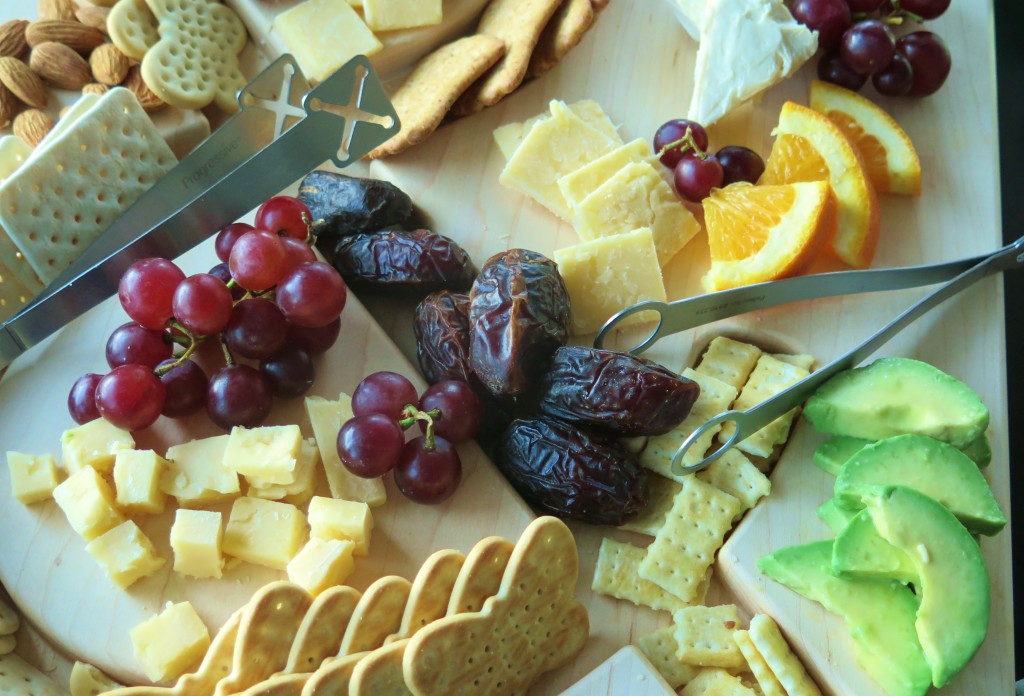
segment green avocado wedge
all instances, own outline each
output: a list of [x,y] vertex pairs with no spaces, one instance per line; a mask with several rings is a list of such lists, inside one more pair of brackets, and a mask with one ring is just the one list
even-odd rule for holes
[[983,434],[989,423],[989,412],[977,394],[963,383],[927,363],[905,358],[883,358],[863,367],[842,372],[825,383],[808,401],[803,414],[817,430],[830,434],[877,440],[907,433],[926,435],[957,446],[965,446]]
[[838,505],[833,497],[820,506],[816,510],[818,516],[825,524],[829,526],[834,535],[839,535],[859,512],[857,511],[849,510]]
[[815,465],[833,476],[837,476],[845,463],[855,454],[864,447],[872,443],[873,441],[859,438],[837,435],[831,437],[819,446],[813,454],[812,458]]
[[892,579],[917,586],[919,582],[915,565],[905,552],[889,543],[879,535],[867,509],[857,514],[835,539],[832,560],[832,569],[841,575],[854,577]]
[[932,675],[915,629],[917,598],[908,588],[895,581],[888,580],[841,577],[829,571],[834,548],[831,540],[780,549],[758,561],[758,569],[770,578],[807,598],[820,603],[827,610],[842,616],[853,640],[857,661],[890,696],[921,696],[931,687]]
[[992,493],[988,483],[976,465],[965,455],[954,447],[929,437],[914,435],[904,435],[886,439],[864,447],[846,462],[836,480],[834,491],[837,504],[848,509],[859,509],[863,507],[862,498],[875,487],[897,485],[913,488],[943,504],[971,531],[987,535],[998,533],[1005,525],[1007,521]]
[[989,576],[979,547],[967,530],[947,508],[920,492],[903,486],[878,488],[864,498],[873,523],[881,537],[907,554],[916,568],[919,582],[916,588],[921,600],[915,623],[917,635],[931,671],[933,685],[941,688],[968,663],[983,642],[988,629],[991,602]]

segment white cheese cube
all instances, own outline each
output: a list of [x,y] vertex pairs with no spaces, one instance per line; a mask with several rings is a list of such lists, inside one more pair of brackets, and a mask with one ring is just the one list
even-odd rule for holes
[[222,551],[222,516],[220,512],[197,510],[178,509],[170,533],[170,543],[174,553],[174,570],[183,575],[204,578],[221,578],[224,562]]
[[103,473],[110,473],[113,466],[116,453],[121,450],[135,448],[135,442],[130,432],[119,428],[103,418],[99,418],[64,432],[61,437],[62,453],[62,465],[70,476],[86,466],[90,466]]
[[155,682],[165,682],[173,680],[200,664],[211,642],[208,630],[190,603],[186,601],[171,606],[158,615],[134,627],[130,632],[135,654],[149,679]]
[[358,502],[316,496],[309,502],[308,515],[312,536],[321,539],[335,539],[350,540],[355,543],[355,555],[366,556],[368,552],[371,532],[373,528],[373,518],[368,505]]
[[113,471],[117,507],[127,514],[159,514],[165,509],[166,495],[160,488],[160,479],[167,466],[167,461],[151,450],[122,450],[116,455]]
[[58,484],[58,474],[54,457],[48,454],[44,455],[32,455],[15,452],[7,452],[6,456],[11,482],[13,496],[24,504],[29,504],[52,498],[54,490]]
[[126,521],[104,533],[89,543],[85,548],[103,568],[110,579],[121,588],[127,588],[139,579],[153,574],[165,565],[165,560],[159,556],[151,542],[133,521]]
[[278,15],[273,22],[272,31],[279,35],[295,58],[306,77],[320,83],[356,55],[370,56],[380,51],[383,45],[346,0],[307,0]]
[[74,531],[87,540],[91,540],[125,521],[123,517],[114,506],[114,495],[108,483],[90,466],[85,466],[56,487],[53,492],[53,496],[58,505],[62,509]]
[[303,587],[314,597],[330,587],[342,584],[351,573],[354,565],[353,554],[355,545],[352,541],[332,539],[326,540],[311,537],[308,542],[288,564],[286,569],[289,580]]

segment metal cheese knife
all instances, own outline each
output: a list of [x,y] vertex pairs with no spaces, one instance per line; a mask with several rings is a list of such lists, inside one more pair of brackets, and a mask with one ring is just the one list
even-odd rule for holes
[[38,296],[0,327],[0,369],[80,315],[116,293],[120,277],[136,259],[157,256],[174,259],[328,160],[341,169],[398,133],[400,121],[368,59],[358,55],[312,90],[292,56],[285,54],[239,92],[240,111],[145,193]]

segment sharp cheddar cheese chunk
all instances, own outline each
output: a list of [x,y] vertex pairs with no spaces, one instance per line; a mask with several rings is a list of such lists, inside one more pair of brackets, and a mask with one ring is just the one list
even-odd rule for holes
[[260,479],[251,477],[246,477],[249,484],[248,495],[255,497],[272,500],[280,500],[298,506],[306,505],[313,495],[316,483],[316,471],[320,461],[320,456],[314,440],[302,440],[300,447],[294,482],[290,484],[280,485],[265,483]]
[[[573,334],[577,335],[597,332],[608,319],[617,312],[643,300],[666,300],[666,292],[652,234],[650,228],[642,228],[628,233],[601,238],[557,250],[552,254],[569,291]],[[633,315],[622,322],[623,325],[657,319],[657,314],[644,312]]]
[[126,521],[99,536],[87,545],[86,549],[103,568],[110,579],[121,588],[127,588],[138,580],[154,573],[166,563],[158,554],[150,541],[133,521]]
[[237,497],[240,493],[239,479],[235,471],[225,465],[224,459],[230,435],[222,435],[177,445],[168,449],[166,457],[168,464],[160,479],[160,487],[163,492],[176,498],[181,507],[193,508]]
[[[492,133],[498,147],[506,161],[510,159],[525,137],[537,123],[549,117],[551,112],[546,112],[521,122],[509,123],[498,128]],[[614,124],[596,101],[592,100],[582,100],[568,105],[569,109],[585,123],[608,136],[617,145],[622,146],[622,141]]]
[[204,578],[221,578],[224,562],[222,551],[222,516],[220,512],[197,510],[178,509],[170,533],[170,543],[174,553],[174,570],[180,574]]
[[624,233],[643,227],[651,228],[660,265],[664,267],[699,231],[700,227],[693,215],[682,204],[656,169],[649,162],[635,162],[625,166],[591,193],[576,207],[573,223],[581,239],[588,240]]
[[288,485],[294,483],[302,438],[300,428],[296,425],[261,427],[249,429],[237,426],[232,429],[224,455],[224,464],[239,474],[257,479],[258,484]]
[[289,50],[295,57],[307,78],[318,82],[322,81],[358,54],[369,56],[380,51],[383,45],[353,9],[346,0],[307,0],[280,14],[274,19],[272,31],[281,37]]
[[122,450],[116,455],[113,471],[117,508],[130,515],[141,514],[159,514],[165,509],[166,495],[160,488],[160,479],[167,466],[167,461],[151,450]]
[[223,552],[246,562],[282,570],[297,553],[308,538],[308,528],[305,516],[293,505],[250,497],[240,497],[233,502],[223,541]]
[[367,25],[374,31],[387,31],[439,24],[443,19],[442,0],[363,0],[364,13]]
[[109,473],[113,466],[116,453],[121,450],[134,449],[135,443],[130,432],[120,429],[102,417],[64,432],[61,437],[62,451],[62,465],[70,475],[75,473],[87,465],[103,473]]
[[648,142],[641,138],[621,146],[566,175],[558,179],[558,186],[570,208],[574,210],[581,202],[602,184],[630,163],[653,159],[654,154]]
[[158,615],[134,627],[130,633],[136,657],[149,678],[155,682],[166,682],[174,679],[198,665],[210,644],[209,632],[189,601],[170,606]]
[[96,470],[89,466],[85,466],[56,487],[53,492],[53,496],[58,505],[62,509],[74,531],[87,540],[93,539],[123,522],[125,518],[114,508],[114,495],[109,485]]
[[355,544],[355,555],[367,556],[371,532],[373,528],[373,519],[369,507],[364,503],[316,496],[309,502],[308,514],[312,537],[326,540],[331,539],[352,540]]
[[354,565],[353,556],[355,545],[352,541],[335,539],[323,540],[314,537],[310,539],[300,551],[288,564],[286,569],[289,580],[301,586],[315,597],[328,588],[343,583],[351,573]]
[[54,490],[58,484],[58,474],[54,457],[48,454],[44,455],[32,455],[15,452],[7,452],[6,456],[11,482],[13,496],[24,504],[29,504],[52,498]]
[[355,476],[341,463],[337,449],[337,437],[343,423],[352,418],[351,397],[345,394],[341,394],[338,401],[329,401],[321,397],[306,397],[305,406],[315,437],[332,497],[363,502],[372,507],[382,505],[386,500],[386,492],[381,478],[369,479]]

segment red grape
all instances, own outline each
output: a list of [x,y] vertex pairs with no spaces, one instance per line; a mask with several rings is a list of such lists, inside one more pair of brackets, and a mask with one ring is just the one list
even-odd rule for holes
[[394,480],[400,491],[415,502],[423,504],[438,504],[449,498],[456,490],[461,479],[462,466],[459,456],[454,446],[442,437],[435,437],[435,448],[427,450],[425,436],[420,436],[406,443],[394,471]]
[[[211,275],[219,279],[227,285],[232,278],[228,264],[224,262],[213,267],[207,272]],[[229,286],[231,292],[232,300],[237,301],[241,299],[245,294],[245,290],[237,284]]]
[[222,262],[227,263],[230,257],[231,250],[239,238],[245,234],[254,230],[253,226],[246,223],[237,222],[228,225],[220,230],[217,235],[215,241],[215,248],[216,254]]
[[285,271],[286,275],[290,273],[300,264],[306,262],[317,261],[316,257],[311,246],[304,241],[285,236],[280,238],[286,252]]
[[840,52],[843,62],[852,70],[862,75],[870,75],[888,66],[895,51],[895,39],[886,24],[875,18],[856,23],[843,34]]
[[217,371],[210,380],[207,396],[207,412],[213,422],[224,430],[229,431],[233,426],[254,427],[260,425],[269,414],[272,404],[272,397],[269,386],[257,370],[247,365],[233,364],[223,367]]
[[[172,418],[179,418],[197,412],[204,406],[207,395],[209,380],[201,367],[191,360],[185,360],[179,365],[163,373],[159,378],[164,385],[166,392],[162,415]],[[157,368],[176,363],[175,358],[163,362]]]
[[723,169],[723,176],[722,187],[739,181],[755,184],[765,170],[765,164],[762,158],[757,153],[750,149],[742,146],[725,146],[714,155]]
[[698,202],[707,197],[713,188],[721,187],[724,179],[724,172],[722,167],[715,157],[711,156],[703,159],[692,153],[686,153],[675,167],[674,178],[675,186],[678,193],[691,201]]
[[239,285],[252,292],[261,292],[275,286],[284,275],[287,256],[279,236],[263,230],[255,230],[244,235],[238,239],[231,251],[228,263],[231,274]]
[[107,363],[111,368],[129,364],[139,364],[151,369],[156,367],[160,362],[170,357],[173,352],[173,346],[167,339],[166,332],[145,328],[134,322],[128,322],[114,330],[107,342],[105,351]]
[[100,380],[96,388],[95,395],[96,407],[102,416],[116,426],[123,429],[133,431],[145,429],[154,423],[160,415],[165,399],[165,388],[161,381],[147,368],[140,365],[122,365],[114,369]]
[[397,422],[381,414],[371,414],[353,417],[340,428],[337,439],[337,448],[339,457],[348,470],[358,476],[365,478],[375,478],[383,475],[395,467],[403,448],[405,437]]
[[344,308],[347,297],[347,289],[341,276],[332,266],[323,262],[315,261],[301,264],[283,278],[276,292],[276,300],[286,318],[296,325],[313,328],[327,325],[339,317]]
[[841,39],[843,34],[851,23],[851,12],[846,0],[794,0],[790,10],[794,18],[809,28],[818,32],[818,44],[820,48],[829,49],[835,47]]
[[306,392],[311,387],[314,380],[314,366],[309,354],[294,346],[285,346],[282,350],[272,356],[261,361],[259,370],[270,386],[271,391],[275,396],[283,398],[294,398]]
[[[470,385],[465,382],[454,380],[446,380],[434,384],[423,393],[420,400],[420,410],[427,412],[437,409],[441,414],[433,420],[433,429],[436,434],[455,444],[460,444],[474,438],[479,430],[482,417],[481,401]],[[420,428],[425,432],[426,426],[425,421],[419,421]]]
[[357,386],[352,395],[352,410],[355,415],[381,414],[396,421],[401,419],[403,409],[408,405],[418,406],[418,394],[412,383],[403,375],[388,371],[380,371],[367,376]]
[[223,330],[232,314],[233,303],[231,293],[223,281],[210,274],[197,274],[187,278],[180,283],[174,294],[172,306],[175,318],[195,335],[204,336],[216,334]]
[[311,213],[307,206],[298,199],[288,196],[277,196],[269,199],[260,206],[255,217],[255,223],[257,228],[285,236],[304,241],[308,238],[309,228],[302,215],[311,220]]
[[311,328],[298,326],[288,322],[288,342],[303,350],[310,355],[319,355],[325,352],[333,346],[337,340],[340,333],[341,322],[340,317],[322,327]]
[[179,283],[185,279],[184,273],[169,260],[160,258],[147,258],[135,262],[126,271],[119,282],[118,295],[121,304],[127,314],[136,322],[146,328],[161,329],[173,315],[172,304],[173,295]]
[[951,57],[943,40],[936,34],[926,31],[918,31],[902,36],[896,43],[896,50],[907,58],[913,70],[913,84],[908,94],[912,96],[926,96],[934,93],[942,86],[949,74],[951,67]]
[[872,83],[878,92],[887,96],[902,96],[907,94],[913,85],[914,74],[913,69],[908,59],[902,54],[897,52],[888,66],[872,76]]
[[653,141],[655,153],[659,156],[661,162],[668,167],[675,167],[684,152],[680,144],[662,152],[665,147],[684,138],[688,127],[695,144],[700,150],[706,151],[709,141],[706,131],[702,126],[694,121],[683,119],[675,119],[662,124],[656,132]]
[[823,54],[818,63],[818,76],[821,80],[832,83],[853,91],[859,91],[868,78],[852,70],[843,60],[839,52],[834,50]]
[[900,0],[899,6],[901,10],[915,14],[925,20],[931,20],[936,18],[943,14],[948,8],[950,4],[950,0]]
[[846,0],[852,13],[871,13],[877,11],[886,0]]
[[273,302],[260,298],[250,298],[235,305],[225,330],[224,339],[228,347],[232,352],[247,358],[256,359],[267,358],[281,350],[286,343],[288,326],[283,314]]
[[94,420],[100,417],[95,400],[95,391],[103,375],[93,373],[87,373],[76,380],[69,393],[67,402],[70,415],[75,422],[80,425]]

